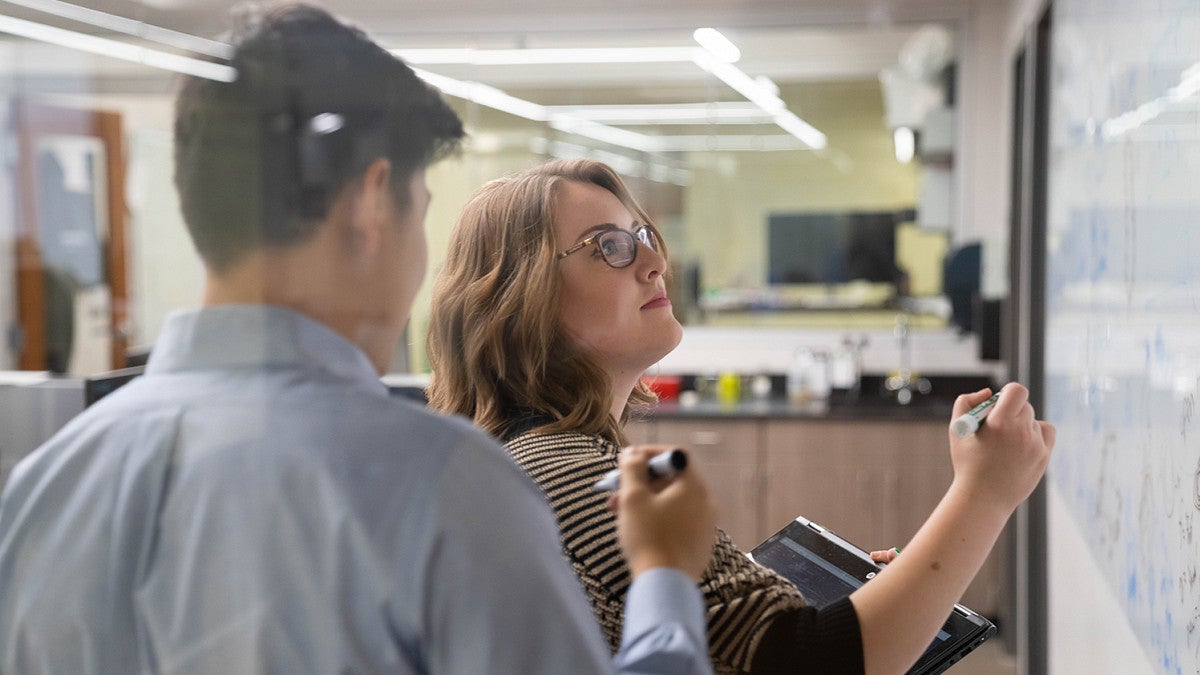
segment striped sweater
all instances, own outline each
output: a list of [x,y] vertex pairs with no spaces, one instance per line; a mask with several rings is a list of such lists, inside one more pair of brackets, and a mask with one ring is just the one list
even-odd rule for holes
[[[738,550],[727,535],[719,531],[713,557],[700,583],[707,607],[708,638],[714,669],[717,673],[862,673],[861,638],[856,616],[849,600],[839,601],[819,611],[807,605],[796,587],[773,571],[756,564]],[[631,581],[629,571],[618,546],[615,517],[606,507],[607,496],[590,487],[617,464],[617,446],[601,438],[582,434],[524,432],[506,440],[506,447],[517,463],[544,492],[558,519],[565,554],[581,582],[611,648],[615,653],[620,641],[625,596]]]

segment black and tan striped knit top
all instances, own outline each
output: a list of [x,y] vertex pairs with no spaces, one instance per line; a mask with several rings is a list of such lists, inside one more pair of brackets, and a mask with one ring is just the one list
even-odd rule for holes
[[[807,606],[796,587],[774,572],[755,563],[738,550],[729,537],[719,530],[714,555],[700,583],[707,607],[708,638],[714,669],[717,673],[862,673],[861,637],[856,615],[849,600],[838,601],[820,610]],[[565,554],[584,587],[611,649],[615,652],[620,642],[625,596],[632,579],[618,545],[615,516],[606,508],[607,495],[595,491],[591,486],[617,464],[617,446],[602,438],[576,433],[520,432],[506,441],[506,447],[514,459],[544,492],[558,519]]]

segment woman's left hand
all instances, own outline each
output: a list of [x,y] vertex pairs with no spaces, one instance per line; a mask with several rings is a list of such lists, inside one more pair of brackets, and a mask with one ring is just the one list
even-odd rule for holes
[[892,562],[900,552],[898,548],[894,547],[890,549],[878,551],[872,551],[870,554],[872,560],[878,563],[886,564]]

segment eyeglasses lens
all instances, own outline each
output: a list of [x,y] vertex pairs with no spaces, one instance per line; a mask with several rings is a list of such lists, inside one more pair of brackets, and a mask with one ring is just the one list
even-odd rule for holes
[[625,267],[632,263],[636,255],[636,243],[633,237],[629,232],[622,230],[612,230],[597,236],[597,242],[601,253],[608,264],[614,267]]
[[653,231],[647,227],[643,226],[636,231],[635,234],[638,240],[656,252],[659,251],[658,241]]

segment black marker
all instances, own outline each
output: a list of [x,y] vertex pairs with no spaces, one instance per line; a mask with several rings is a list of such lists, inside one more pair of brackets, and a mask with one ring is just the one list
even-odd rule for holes
[[[651,479],[661,477],[672,476],[685,468],[688,462],[686,453],[681,449],[675,448],[652,457],[647,463],[647,468]],[[619,487],[620,469],[613,469],[593,485],[594,489],[600,491],[616,491]]]

